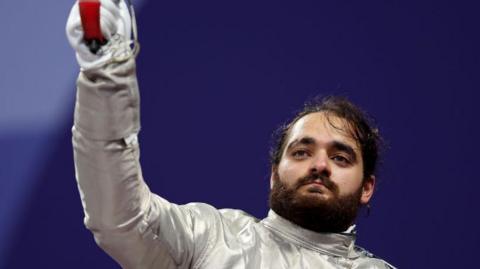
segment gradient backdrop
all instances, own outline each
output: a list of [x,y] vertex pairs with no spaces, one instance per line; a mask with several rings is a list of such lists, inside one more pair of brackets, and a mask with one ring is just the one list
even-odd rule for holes
[[[480,187],[478,110],[480,55],[478,4],[472,1],[156,1],[135,1],[142,49],[138,61],[138,71],[142,97],[142,161],[145,177],[153,190],[175,203],[206,202],[220,208],[240,208],[260,218],[266,216],[269,187],[268,149],[272,131],[302,105],[305,100],[318,94],[342,94],[348,96],[375,117],[389,145],[379,177],[380,183],[372,205],[372,216],[359,218],[359,244],[401,268],[477,268],[476,255],[480,239],[477,195]],[[91,234],[83,227],[83,214],[74,176],[72,152],[70,141],[77,66],[64,34],[64,26],[72,1],[0,1],[0,165],[0,268],[119,268],[117,264],[96,246]]]

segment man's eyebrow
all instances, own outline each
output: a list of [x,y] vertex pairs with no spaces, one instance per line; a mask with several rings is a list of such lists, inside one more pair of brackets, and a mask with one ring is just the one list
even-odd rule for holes
[[[356,161],[357,157],[357,155],[354,149],[349,145],[343,142],[338,141],[334,141],[330,143],[330,147],[335,150],[344,152],[351,156],[352,160],[352,161]],[[289,143],[287,147],[287,151],[296,146],[299,144],[308,146],[309,145],[314,145],[317,143],[315,139],[311,137],[307,136],[300,139],[296,139]]]
[[356,161],[357,157],[357,155],[352,147],[349,145],[339,141],[334,141],[333,143],[332,141],[331,147],[336,150],[341,151],[346,153],[352,157],[353,161]]
[[307,145],[312,145],[316,144],[316,140],[314,138],[307,136],[300,139],[297,139],[293,140],[287,147],[287,151],[298,144]]

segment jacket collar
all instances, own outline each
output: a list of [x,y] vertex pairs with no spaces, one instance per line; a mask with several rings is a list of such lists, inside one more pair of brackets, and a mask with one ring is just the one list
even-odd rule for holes
[[268,217],[261,221],[268,229],[275,231],[293,243],[302,245],[302,246],[328,255],[339,256],[347,258],[355,258],[360,255],[354,250],[356,234],[355,233],[355,227],[350,227],[346,232],[340,233],[319,233],[305,229],[287,220],[277,214],[273,210],[269,210]]

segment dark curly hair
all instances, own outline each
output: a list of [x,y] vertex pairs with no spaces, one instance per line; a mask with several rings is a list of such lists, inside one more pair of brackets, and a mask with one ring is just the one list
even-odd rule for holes
[[[295,115],[293,119],[280,126],[273,134],[273,141],[270,153],[270,162],[273,167],[277,166],[280,162],[290,131],[294,124],[300,119],[306,115],[317,112],[325,112],[328,120],[331,126],[344,132],[355,140],[361,148],[361,152],[364,164],[364,179],[375,174],[380,153],[380,149],[383,144],[383,141],[379,133],[377,128],[373,126],[373,122],[369,116],[345,97],[335,96],[327,96],[323,98],[317,96],[305,104],[304,108]],[[345,120],[347,123],[347,129],[335,126],[329,118],[329,114]]]

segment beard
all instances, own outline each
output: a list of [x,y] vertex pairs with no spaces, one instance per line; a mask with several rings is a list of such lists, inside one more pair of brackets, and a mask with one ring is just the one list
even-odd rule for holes
[[[346,231],[355,221],[360,204],[360,200],[362,192],[362,187],[352,194],[341,196],[337,185],[327,176],[321,174],[315,173],[299,179],[293,186],[289,187],[281,181],[277,171],[274,175],[274,184],[270,193],[270,206],[273,211],[284,218],[306,229],[323,233],[337,233]],[[317,197],[310,195],[305,196],[299,193],[299,188],[320,178],[322,183],[334,196],[328,199]]]

